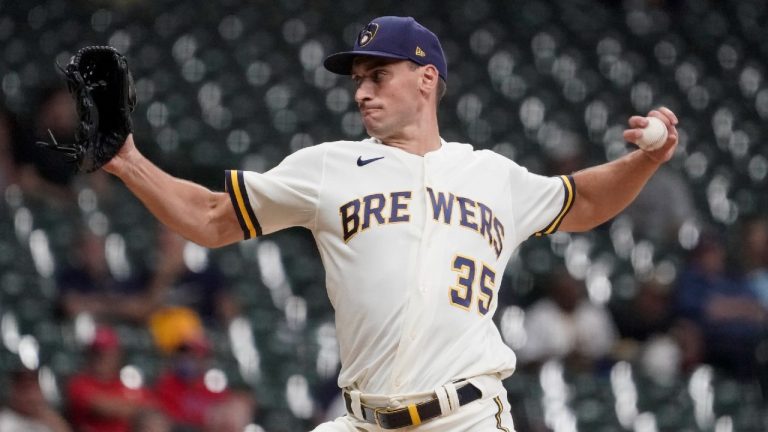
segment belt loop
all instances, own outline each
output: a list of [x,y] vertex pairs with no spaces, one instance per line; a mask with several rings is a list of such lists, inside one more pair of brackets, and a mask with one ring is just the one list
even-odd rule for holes
[[460,406],[459,398],[456,387],[454,383],[448,383],[442,386],[445,391],[447,395],[450,406],[450,412],[455,412]]
[[351,402],[351,406],[353,414],[355,417],[361,420],[368,420],[364,416],[361,405],[361,391],[356,390],[349,391]]
[[441,415],[445,415],[452,412],[447,392],[443,386],[439,386],[441,387],[436,388],[434,392],[438,400],[441,412]]

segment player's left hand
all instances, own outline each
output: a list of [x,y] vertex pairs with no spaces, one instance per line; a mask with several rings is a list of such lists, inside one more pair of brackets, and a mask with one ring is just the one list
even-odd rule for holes
[[[669,109],[664,107],[652,110],[648,113],[648,117],[655,117],[661,120],[667,126],[668,134],[665,144],[655,150],[644,152],[648,157],[655,162],[661,164],[671,159],[674,154],[678,141],[678,133],[676,127],[678,120],[675,114]],[[642,135],[642,130],[648,123],[647,118],[642,116],[631,116],[628,122],[630,128],[623,131],[623,136],[626,141],[636,144]]]

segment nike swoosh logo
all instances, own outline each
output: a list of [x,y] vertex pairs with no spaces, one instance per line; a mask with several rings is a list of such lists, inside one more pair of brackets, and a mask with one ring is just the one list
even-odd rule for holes
[[385,158],[383,157],[379,157],[363,160],[361,155],[357,160],[357,166],[361,167],[368,164],[373,162]]

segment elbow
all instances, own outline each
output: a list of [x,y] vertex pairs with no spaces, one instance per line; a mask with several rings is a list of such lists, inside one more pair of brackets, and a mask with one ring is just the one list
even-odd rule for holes
[[192,236],[186,237],[187,240],[205,248],[211,249],[215,249],[223,247],[228,245],[232,243],[224,240],[215,236],[207,235],[196,235]]
[[202,220],[198,222],[197,229],[190,230],[191,236],[187,239],[201,246],[211,249],[220,248],[231,244],[242,239],[242,232],[234,210],[229,202],[229,197],[225,194],[213,194],[207,209]]
[[210,210],[204,224],[204,228],[196,232],[196,238],[190,240],[206,248],[213,249],[224,247],[243,239],[243,235],[238,222],[227,217],[228,215],[214,208]]
[[224,247],[229,245],[233,243],[232,241],[227,241],[221,238],[216,238],[208,239],[204,239],[199,242],[195,242],[202,246],[209,249],[216,249]]
[[188,240],[196,244],[205,248],[212,249],[216,249],[225,246],[224,242],[216,241],[218,239],[212,239],[207,236],[202,236],[195,238],[188,238]]
[[192,236],[188,237],[188,240],[208,249],[215,249],[223,247],[233,243],[233,240],[229,240],[222,230],[213,223],[208,223],[205,228],[195,232]]

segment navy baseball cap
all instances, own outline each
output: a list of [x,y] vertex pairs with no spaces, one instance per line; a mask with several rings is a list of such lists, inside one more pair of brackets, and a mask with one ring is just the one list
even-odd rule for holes
[[352,51],[342,52],[330,55],[324,61],[325,68],[333,73],[350,76],[354,58],[360,56],[368,56],[410,60],[420,65],[434,64],[443,80],[447,80],[447,65],[443,51],[437,36],[429,30],[410,17],[383,16],[374,19],[362,29],[357,38]]

